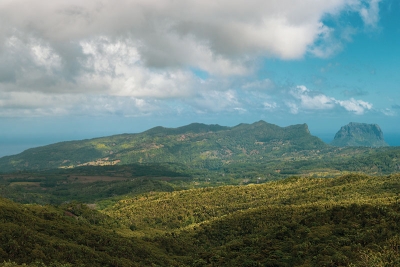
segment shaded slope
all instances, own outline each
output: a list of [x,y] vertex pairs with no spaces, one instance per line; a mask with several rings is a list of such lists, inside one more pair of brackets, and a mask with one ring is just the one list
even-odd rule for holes
[[[355,204],[348,206],[337,205],[330,207],[314,206],[294,208],[290,207],[262,207],[242,212],[235,213],[209,223],[198,226],[194,234],[185,232],[173,238],[164,238],[163,243],[172,253],[186,250],[183,246],[197,248],[192,253],[189,249],[185,251],[201,256],[188,263],[199,266],[283,266],[287,267],[300,266],[400,266],[400,255],[398,251],[400,240],[399,232],[400,228],[398,223],[400,210],[397,204],[381,205]],[[185,243],[177,243],[183,239]]]
[[122,238],[110,230],[97,226],[93,226],[80,220],[70,212],[68,217],[62,211],[49,206],[23,206],[0,198],[0,262],[10,260],[20,263],[30,263],[36,261],[41,261],[47,264],[51,264],[55,262],[69,263],[75,266],[148,266],[155,264],[166,266],[172,266],[176,265],[173,260],[165,256],[161,250],[138,239]]

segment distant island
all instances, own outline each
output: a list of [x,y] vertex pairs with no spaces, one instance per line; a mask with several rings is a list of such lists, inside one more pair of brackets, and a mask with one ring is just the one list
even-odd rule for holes
[[340,129],[336,134],[333,141],[332,140],[331,145],[340,147],[353,146],[376,147],[381,147],[390,146],[384,141],[383,133],[379,125],[375,124],[371,124],[351,122]]

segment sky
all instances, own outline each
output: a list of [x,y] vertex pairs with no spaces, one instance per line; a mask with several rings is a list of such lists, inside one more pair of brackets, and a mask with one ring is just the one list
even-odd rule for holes
[[391,145],[400,145],[400,66],[400,0],[234,0],[67,0],[0,0],[0,156],[18,153],[27,148],[61,141],[83,139],[123,133],[137,133],[156,126],[177,127],[196,122],[229,126],[263,120],[280,126],[307,123],[312,134],[329,142],[340,128],[350,122],[377,123]]

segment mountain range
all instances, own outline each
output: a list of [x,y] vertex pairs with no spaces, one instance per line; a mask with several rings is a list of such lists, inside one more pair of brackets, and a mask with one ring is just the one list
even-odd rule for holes
[[311,135],[306,124],[295,125],[282,128],[262,121],[251,124],[240,124],[234,127],[227,127],[216,125],[208,125],[196,123],[177,128],[156,127],[142,133],[134,134],[124,134],[87,140],[63,142],[36,148],[29,149],[17,155],[0,158],[0,171],[62,168],[67,168],[92,165],[108,165],[138,163],[171,162],[177,162],[193,166],[211,168],[210,164],[219,165],[235,161],[259,160],[304,150],[315,151],[329,147],[318,138]]
[[[171,163],[182,164],[187,168],[199,170],[216,170],[227,169],[236,170],[240,164],[245,164],[246,170],[252,165],[256,165],[272,175],[281,174],[295,174],[303,171],[321,169],[325,172],[340,171],[363,171],[369,173],[386,173],[394,171],[400,168],[398,161],[399,149],[390,147],[372,148],[364,146],[350,147],[337,147],[329,145],[311,134],[306,124],[301,124],[282,127],[262,121],[251,124],[242,124],[232,127],[194,123],[178,128],[155,127],[144,132],[135,134],[124,134],[85,140],[62,142],[45,146],[29,149],[19,154],[0,158],[0,172],[6,172],[26,170],[46,170],[60,168],[66,169],[87,166],[102,166],[136,164]],[[363,125],[357,125],[356,129],[362,128],[364,134],[380,137],[379,133],[373,132],[377,127],[367,127]],[[346,141],[350,140],[347,134]]]

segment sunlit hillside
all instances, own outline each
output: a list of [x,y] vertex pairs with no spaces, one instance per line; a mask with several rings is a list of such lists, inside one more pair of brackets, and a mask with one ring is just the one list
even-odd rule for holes
[[122,200],[102,211],[97,211],[77,202],[66,203],[57,207],[17,204],[2,198],[1,203],[0,261],[11,261],[0,266],[18,266],[12,262],[20,264],[25,263],[34,266],[228,266],[399,266],[400,230],[400,175],[370,176],[353,174],[335,178],[324,179],[316,178],[293,178],[262,184],[196,189],[168,193],[150,192]]

